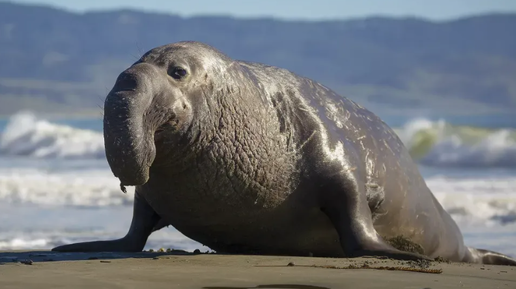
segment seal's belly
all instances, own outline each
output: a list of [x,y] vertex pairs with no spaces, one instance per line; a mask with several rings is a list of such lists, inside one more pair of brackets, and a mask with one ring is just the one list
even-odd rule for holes
[[327,217],[319,208],[307,206],[294,205],[294,201],[289,199],[274,207],[268,208],[252,203],[242,202],[238,205],[222,200],[217,200],[208,196],[195,200],[181,200],[178,195],[170,194],[156,196],[156,194],[146,194],[145,197],[153,209],[164,219],[186,236],[218,252],[249,254],[261,254],[315,256],[343,256],[337,232]]
[[187,236],[219,252],[250,254],[260,254],[314,256],[343,256],[336,231],[325,215],[321,212],[314,213],[306,212],[304,218],[283,212],[264,212],[258,217],[250,215],[248,219],[237,221],[233,218],[217,218],[220,222],[207,224],[186,225],[182,224],[174,226],[180,231]]

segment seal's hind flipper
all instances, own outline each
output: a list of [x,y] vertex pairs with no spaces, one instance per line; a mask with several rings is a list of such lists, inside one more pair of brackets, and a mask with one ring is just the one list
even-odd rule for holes
[[328,174],[321,177],[320,185],[321,209],[328,217],[335,228],[339,236],[341,245],[345,256],[351,258],[368,256],[385,257],[400,260],[431,260],[430,258],[421,254],[399,250],[390,245],[378,235],[373,225],[372,216],[366,197],[365,192],[361,191],[364,187],[358,185],[345,175]]
[[516,260],[510,257],[500,253],[492,251],[482,249],[468,248],[474,257],[478,258],[479,263],[485,264],[496,265],[501,265],[516,266]]

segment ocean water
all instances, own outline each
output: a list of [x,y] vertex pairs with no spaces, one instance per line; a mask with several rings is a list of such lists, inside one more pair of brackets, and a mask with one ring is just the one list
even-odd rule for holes
[[[124,237],[129,227],[132,215],[133,188],[128,188],[128,194],[121,193],[117,180],[112,174],[105,160],[101,119],[69,120],[46,120],[26,112],[13,115],[10,119],[0,121],[0,250],[17,249],[49,249],[57,245],[73,242]],[[455,124],[442,120],[416,119],[400,121],[386,119],[387,123],[393,126],[418,163],[428,185],[440,202],[458,224],[464,236],[467,245],[494,250],[516,257],[516,125],[506,121],[497,125],[495,120],[486,118],[486,125],[476,122]],[[145,248],[155,248],[162,247],[189,250],[199,249],[205,251],[210,249],[186,237],[173,228],[169,227],[152,234]]]

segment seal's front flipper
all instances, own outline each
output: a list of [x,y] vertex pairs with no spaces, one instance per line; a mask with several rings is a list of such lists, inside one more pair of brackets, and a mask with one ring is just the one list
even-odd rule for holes
[[137,252],[142,251],[148,238],[160,221],[160,218],[145,200],[136,193],[135,195],[133,211],[133,217],[129,231],[126,236],[120,239],[104,241],[97,241],[77,243],[60,246],[52,249],[52,251],[63,252]]
[[478,263],[494,265],[501,265],[516,266],[516,260],[511,258],[510,257],[500,253],[492,251],[481,249],[469,248],[470,251],[473,256],[477,261],[478,259]]
[[343,251],[346,257],[378,256],[391,258],[401,260],[431,260],[430,258],[416,253],[401,251],[386,243],[377,233],[373,226],[371,210],[368,205],[365,193],[360,185],[340,175],[331,175],[320,182],[322,184],[320,193],[322,206],[321,210],[327,215],[337,231]]

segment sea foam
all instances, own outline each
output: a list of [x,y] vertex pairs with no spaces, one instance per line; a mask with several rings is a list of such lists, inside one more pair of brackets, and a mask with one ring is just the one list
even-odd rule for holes
[[103,137],[101,133],[89,130],[79,129],[64,125],[57,124],[43,119],[37,118],[34,114],[27,112],[22,112],[13,116],[0,136],[0,155],[21,156],[36,158],[86,159],[98,159],[105,158]]

